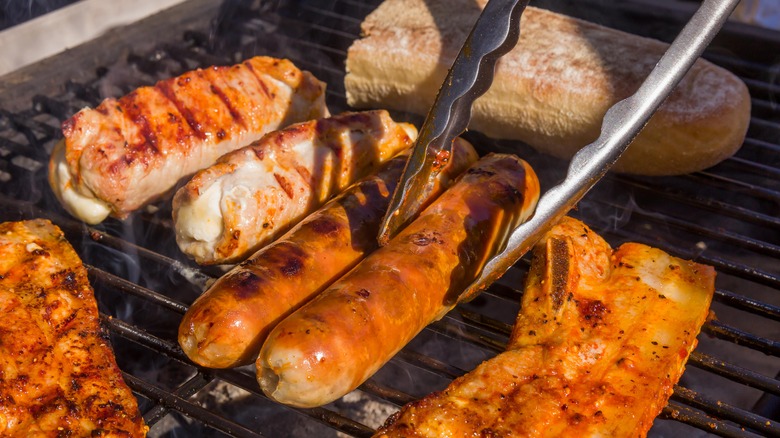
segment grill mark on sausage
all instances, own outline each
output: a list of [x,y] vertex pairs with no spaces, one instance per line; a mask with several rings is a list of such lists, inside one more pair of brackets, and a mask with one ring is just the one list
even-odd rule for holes
[[595,327],[602,322],[606,313],[609,313],[609,309],[599,300],[580,300],[577,302],[581,317],[585,322]]
[[313,181],[312,176],[308,169],[304,166],[300,165],[296,165],[295,168],[296,171],[305,183],[310,187],[313,185]]
[[274,173],[274,177],[284,191],[290,199],[294,199],[294,193],[292,185],[285,177],[277,173]]
[[336,219],[330,216],[321,215],[308,223],[312,230],[318,234],[326,236],[333,235],[337,233],[344,228],[344,224]]
[[467,170],[466,173],[471,175],[475,175],[488,177],[496,174],[494,173],[496,172],[491,171],[478,167],[474,167]]
[[257,147],[259,143],[257,141],[250,144],[251,148],[258,160],[262,161],[263,159],[264,161],[265,153],[265,148],[263,147]]
[[155,155],[159,154],[158,144],[158,140],[155,133],[151,129],[147,116],[143,111],[137,100],[138,93],[134,91],[122,98],[119,103],[123,111],[132,122],[137,125],[141,134],[145,141],[141,144],[127,145],[132,148],[134,152],[140,152],[144,150],[148,150]]
[[301,273],[304,267],[304,264],[302,259],[296,256],[290,255],[286,260],[284,264],[280,268],[280,272],[286,276],[289,277],[295,276]]
[[[156,84],[155,86],[174,106],[198,138],[202,140],[206,140],[206,135],[202,128],[202,126],[197,120],[190,109],[183,104],[177,97],[171,86],[172,81],[162,81]],[[176,78],[178,81],[180,78]]]

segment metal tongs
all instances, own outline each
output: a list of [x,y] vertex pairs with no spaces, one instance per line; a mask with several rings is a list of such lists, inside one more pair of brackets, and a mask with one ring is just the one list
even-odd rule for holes
[[[512,232],[503,250],[488,262],[477,278],[461,295],[461,299],[468,299],[500,277],[518,260],[603,177],[649,120],[652,115],[683,77],[723,25],[740,0],[705,0],[645,80],[636,93],[612,106],[604,116],[600,136],[592,143],[581,149],[571,160],[566,178],[543,194],[532,217]],[[415,217],[430,193],[437,163],[442,155],[451,152],[452,140],[466,130],[470,118],[472,103],[491,86],[496,61],[518,43],[520,29],[520,18],[529,0],[489,0],[451,68],[421,128],[419,136],[381,227],[378,240],[384,244]]]

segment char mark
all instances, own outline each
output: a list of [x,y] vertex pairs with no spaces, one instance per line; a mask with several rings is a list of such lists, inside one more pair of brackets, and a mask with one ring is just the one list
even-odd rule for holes
[[191,110],[180,101],[171,87],[172,81],[160,81],[155,87],[172,103],[195,134],[199,139],[204,140],[206,139],[206,135],[202,128],[202,126],[197,120]]
[[263,287],[268,281],[264,278],[250,271],[242,270],[226,278],[234,296],[239,301],[244,300],[260,294],[263,289]]
[[310,257],[304,249],[294,243],[282,241],[262,252],[261,256],[254,260],[254,262],[269,267],[272,271],[277,272],[286,277],[291,277],[296,276],[302,273],[306,266],[306,262]]
[[311,187],[312,186],[314,181],[313,180],[311,173],[306,167],[300,165],[296,165],[295,168],[296,171],[302,179],[307,185]]
[[554,310],[560,309],[563,304],[568,282],[570,266],[569,262],[570,254],[568,243],[564,240],[556,238],[551,238],[550,243],[548,259],[550,272],[549,273],[551,284],[551,292]]
[[599,300],[578,300],[578,307],[581,317],[585,322],[590,324],[594,327],[603,321],[605,314],[609,313],[608,308]]
[[138,152],[145,150],[149,150],[155,155],[160,153],[158,146],[158,140],[156,135],[151,128],[146,114],[143,113],[142,107],[138,101],[136,92],[132,92],[123,98],[120,102],[123,111],[132,122],[137,125],[141,134],[145,141],[141,144],[132,145],[133,149]]
[[284,191],[290,199],[294,199],[294,193],[292,185],[289,181],[280,174],[274,173],[274,177]]
[[431,232],[427,235],[423,232],[409,236],[410,242],[417,246],[427,246],[431,244],[443,244],[444,242],[436,232]]
[[291,254],[280,267],[280,272],[287,277],[292,277],[297,275],[301,273],[305,267],[302,259]]
[[344,228],[344,224],[332,216],[326,215],[321,215],[309,222],[308,226],[316,233],[325,236],[331,236],[336,234]]
[[237,109],[233,104],[230,98],[225,94],[223,90],[216,85],[212,83],[210,86],[212,93],[219,97],[221,101],[225,104],[235,122],[243,128],[247,128],[243,118],[240,113]]
[[474,167],[467,170],[467,174],[487,177],[495,175],[495,172],[482,168],[478,167]]

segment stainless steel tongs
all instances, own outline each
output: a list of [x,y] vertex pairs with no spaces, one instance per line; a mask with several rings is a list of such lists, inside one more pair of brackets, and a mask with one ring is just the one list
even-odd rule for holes
[[[608,110],[603,120],[600,136],[577,153],[571,161],[566,178],[559,184],[543,194],[532,217],[512,232],[503,250],[488,262],[478,277],[460,296],[466,298],[485,288],[502,275],[548,230],[579,201],[619,158],[656,110],[678,83],[726,21],[740,0],[705,0],[634,95],[617,103]],[[452,140],[466,130],[470,117],[472,103],[491,86],[495,62],[517,44],[520,31],[520,18],[529,0],[490,0],[479,17],[450,70],[421,128],[419,136],[383,222],[378,239],[383,245],[414,217],[430,193],[436,161],[442,154],[451,152]]]

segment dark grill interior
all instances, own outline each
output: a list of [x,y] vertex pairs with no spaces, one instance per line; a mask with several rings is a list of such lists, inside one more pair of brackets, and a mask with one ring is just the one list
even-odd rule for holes
[[[175,340],[178,324],[187,307],[220,271],[198,267],[179,252],[173,237],[168,198],[122,222],[111,219],[94,228],[68,217],[54,198],[46,181],[48,155],[60,135],[59,124],[80,108],[196,67],[233,63],[257,54],[286,57],[328,83],[328,102],[333,114],[346,109],[343,83],[345,50],[358,35],[360,22],[378,3],[343,0],[244,2],[193,0],[51,59],[0,79],[0,220],[17,220],[46,216],[62,227],[89,269],[106,328],[128,383],[137,395],[152,436],[367,436],[399,405],[444,387],[448,381],[502,350],[517,311],[528,260],[522,260],[490,290],[429,327],[357,392],[321,409],[293,409],[277,405],[261,395],[252,367],[218,371],[196,368],[186,359]],[[700,342],[672,398],[650,436],[714,435],[725,436],[780,436],[780,385],[776,377],[780,368],[780,108],[780,65],[773,56],[780,52],[780,34],[733,24],[723,30],[705,57],[735,72],[748,84],[752,97],[752,120],[744,147],[732,158],[714,168],[681,177],[653,178],[610,175],[596,186],[574,213],[615,245],[631,240],[655,245],[675,255],[715,266],[719,274],[713,311],[717,317],[705,325]],[[537,4],[626,30],[670,41],[696,5],[676,2],[666,6],[638,0],[619,3],[584,0],[572,11],[570,2],[541,2]],[[523,144],[488,140],[477,133],[466,134],[481,151],[513,151],[530,162],[541,176],[544,191],[561,178],[567,164],[538,154]],[[420,122],[418,117],[395,113],[396,118]]]

